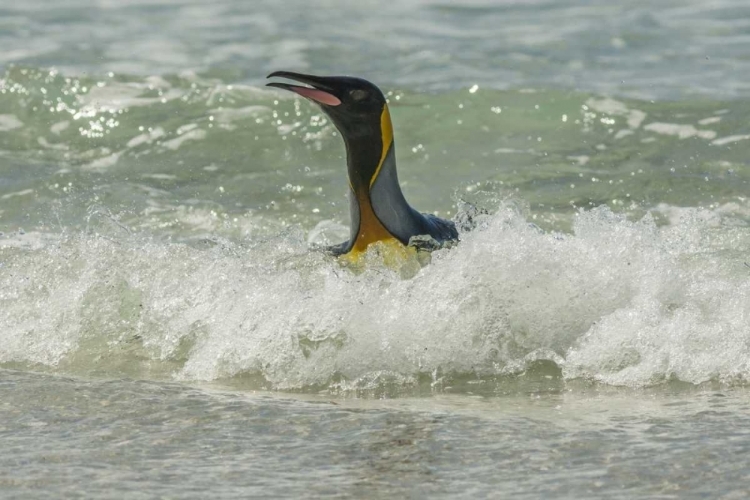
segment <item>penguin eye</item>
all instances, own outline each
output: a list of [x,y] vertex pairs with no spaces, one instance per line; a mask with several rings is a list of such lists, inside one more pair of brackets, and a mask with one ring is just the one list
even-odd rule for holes
[[350,95],[354,101],[361,101],[368,97],[368,92],[364,90],[358,89],[357,89],[350,92]]

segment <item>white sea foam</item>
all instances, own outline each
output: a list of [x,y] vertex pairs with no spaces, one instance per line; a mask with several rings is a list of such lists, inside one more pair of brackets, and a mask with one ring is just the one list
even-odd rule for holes
[[298,229],[262,242],[211,242],[210,248],[141,240],[132,235],[118,241],[87,235],[68,237],[43,247],[0,247],[0,363],[44,364],[54,370],[125,370],[144,378],[155,372],[186,380],[212,380],[243,375],[259,377],[273,388],[290,389],[373,383],[385,377],[408,384],[419,377],[484,376],[518,373],[540,358],[557,364],[566,378],[588,378],[608,384],[642,386],[673,379],[696,383],[712,380],[734,383],[750,380],[750,268],[745,264],[750,238],[748,227],[722,224],[722,213],[683,208],[668,227],[658,227],[649,215],[635,223],[604,208],[579,213],[572,234],[547,233],[533,226],[509,204],[485,219],[455,248],[434,253],[431,263],[409,280],[375,263],[362,274],[353,273],[328,256],[309,250],[304,232]]
[[644,128],[645,130],[654,132],[659,134],[676,136],[680,139],[687,139],[693,137],[697,137],[709,140],[714,139],[717,135],[715,131],[709,130],[696,129],[693,125],[678,124],[670,123],[654,122],[647,124]]

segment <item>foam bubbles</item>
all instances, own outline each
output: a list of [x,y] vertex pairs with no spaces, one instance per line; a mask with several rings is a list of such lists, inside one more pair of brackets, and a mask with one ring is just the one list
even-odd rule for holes
[[566,379],[584,378],[615,385],[643,386],[674,379],[695,383],[716,380],[729,383],[744,382],[750,377],[750,269],[742,263],[750,244],[748,227],[722,224],[720,214],[686,208],[669,226],[659,228],[650,215],[634,222],[603,208],[578,213],[572,234],[544,232],[528,222],[520,211],[507,203],[492,215],[481,216],[477,230],[463,234],[459,246],[433,253],[432,262],[410,279],[377,264],[358,274],[343,268],[335,259],[309,250],[304,232],[297,228],[267,240],[186,245],[143,240],[131,235],[117,241],[83,234],[40,247],[0,246],[0,362],[44,366],[51,370],[199,380],[249,378],[260,387],[291,389],[372,387],[384,383],[411,384],[425,379],[437,384],[458,377],[489,377],[519,373],[541,359],[557,364]]

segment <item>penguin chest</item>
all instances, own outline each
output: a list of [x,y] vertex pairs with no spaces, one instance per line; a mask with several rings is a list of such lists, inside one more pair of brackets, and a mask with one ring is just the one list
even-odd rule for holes
[[360,253],[365,252],[370,245],[377,242],[382,242],[391,245],[396,245],[403,246],[400,241],[388,231],[375,214],[370,201],[369,197],[361,196],[359,200],[359,212],[360,216],[358,233],[349,253]]

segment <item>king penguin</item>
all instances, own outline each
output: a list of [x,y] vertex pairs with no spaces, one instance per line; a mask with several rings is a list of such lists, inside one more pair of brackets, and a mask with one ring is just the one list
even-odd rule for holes
[[386,99],[378,87],[364,79],[344,76],[315,76],[283,71],[278,71],[270,74],[267,78],[280,77],[307,85],[303,86],[274,82],[267,85],[292,91],[318,104],[340,132],[346,147],[349,184],[351,229],[349,240],[328,249],[335,255],[347,255],[356,257],[366,251],[375,242],[392,243],[408,246],[412,238],[421,236],[433,239],[439,247],[458,239],[458,234],[454,223],[429,214],[419,213],[408,204],[401,190],[397,176],[392,123]]

